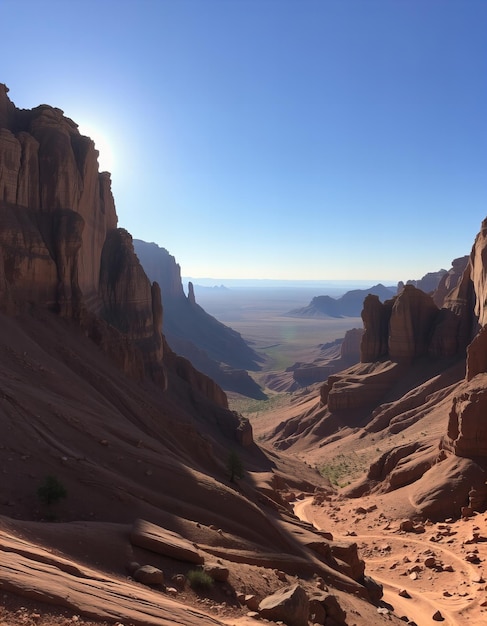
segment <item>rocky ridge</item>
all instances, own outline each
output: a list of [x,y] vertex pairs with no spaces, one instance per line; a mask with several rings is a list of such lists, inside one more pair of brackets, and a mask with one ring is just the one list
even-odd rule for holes
[[[484,220],[469,257],[454,260],[450,271],[443,273],[436,290],[431,296],[411,284],[406,284],[396,296],[383,302],[376,296],[368,295],[364,300],[362,314],[364,325],[360,362],[352,367],[331,375],[321,387],[320,403],[295,416],[269,433],[268,438],[279,448],[302,450],[323,449],[356,446],[362,449],[369,437],[373,442],[378,433],[385,449],[370,466],[364,477],[347,489],[348,495],[355,497],[369,493],[386,492],[410,485],[409,500],[413,505],[413,512],[436,519],[459,515],[461,506],[468,506],[468,492],[473,486],[478,492],[477,507],[487,505],[486,474],[486,436],[483,425],[487,364],[485,357],[486,340],[485,323],[485,256],[487,224]],[[422,423],[423,442],[416,438]]]

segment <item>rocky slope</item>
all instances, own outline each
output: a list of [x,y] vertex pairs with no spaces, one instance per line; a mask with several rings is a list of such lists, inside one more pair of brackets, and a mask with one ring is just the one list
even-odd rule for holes
[[278,448],[306,452],[320,464],[334,450],[359,450],[373,462],[363,478],[346,491],[352,496],[391,491],[410,486],[407,497],[412,514],[421,514],[436,519],[460,515],[461,507],[469,505],[469,493],[473,486],[478,494],[475,506],[483,511],[487,503],[487,492],[485,485],[487,462],[486,434],[483,426],[483,415],[487,381],[485,292],[487,225],[486,220],[474,243],[470,257],[454,260],[452,269],[443,275],[436,291],[431,296],[411,285],[406,285],[394,298],[381,302],[377,296],[370,295],[365,298],[362,314],[365,330],[362,338],[360,363],[330,376],[321,388],[319,402],[276,426],[266,437]]
[[181,279],[180,267],[173,256],[155,244],[134,239],[135,251],[148,277],[160,285],[163,295],[164,314],[163,321],[163,332],[169,344],[174,351],[188,359],[200,371],[209,376],[227,391],[232,391],[255,398],[265,397],[259,386],[248,374],[247,370],[258,370],[260,358],[243,339],[240,334],[217,320],[197,304],[192,283],[189,284],[188,297],[184,292]]
[[[354,542],[335,542],[328,533],[319,533],[293,515],[290,501],[301,491],[329,493],[330,485],[306,465],[263,450],[254,443],[249,422],[227,409],[226,395],[217,384],[172,352],[161,332],[163,314],[160,285],[149,281],[135,254],[131,235],[118,227],[109,174],[98,172],[96,147],[61,110],[44,105],[31,110],[17,110],[0,85],[0,379],[0,460],[3,479],[0,488],[0,584],[4,601],[14,592],[39,602],[50,602],[83,617],[135,624],[243,624],[250,607],[271,618],[304,625],[309,618],[327,624],[344,623],[346,611],[365,616],[362,624],[370,624],[382,589],[366,576]],[[205,604],[188,584],[193,568],[203,567],[214,582]],[[230,481],[228,464],[235,462],[244,475],[237,483]],[[286,604],[288,597],[299,598],[299,611]]]

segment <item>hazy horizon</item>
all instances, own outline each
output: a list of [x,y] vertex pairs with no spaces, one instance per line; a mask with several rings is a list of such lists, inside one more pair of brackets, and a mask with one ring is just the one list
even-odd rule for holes
[[370,287],[380,283],[386,286],[396,287],[399,281],[392,282],[378,279],[374,280],[363,279],[357,280],[352,279],[322,280],[274,279],[223,278],[197,277],[182,276],[183,285],[186,289],[189,281],[196,287],[198,286],[211,288],[215,287],[238,288],[252,287],[253,288],[267,288],[271,287],[284,288],[288,287],[295,289],[302,287],[303,289],[314,288],[330,288],[334,289],[344,287],[348,289],[360,289]]
[[97,144],[101,169],[109,170],[120,225],[137,238],[155,242],[175,256],[185,276],[217,276],[298,280],[353,280],[392,282],[420,277],[468,253],[487,213],[487,37],[487,3],[483,0],[426,0],[422,1],[360,0],[103,0],[4,0],[0,3],[2,72],[0,78],[10,89],[9,97],[20,108],[34,108],[43,102],[63,110]]

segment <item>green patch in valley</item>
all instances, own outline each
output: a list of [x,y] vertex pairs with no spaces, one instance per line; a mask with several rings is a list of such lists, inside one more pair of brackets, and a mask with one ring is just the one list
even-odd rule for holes
[[344,487],[348,485],[362,474],[369,466],[367,454],[359,455],[354,452],[347,455],[343,454],[339,454],[335,457],[324,464],[319,468],[320,474],[330,480],[331,484],[340,488]]

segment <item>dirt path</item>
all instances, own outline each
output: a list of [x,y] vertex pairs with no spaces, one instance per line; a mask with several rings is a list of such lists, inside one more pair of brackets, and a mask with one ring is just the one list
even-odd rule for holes
[[[335,539],[357,542],[360,554],[366,563],[366,573],[382,584],[384,591],[383,601],[394,608],[395,615],[406,616],[421,626],[437,623],[432,616],[439,610],[446,626],[479,626],[487,624],[487,597],[483,569],[487,556],[487,539],[481,531],[487,532],[486,516],[476,516],[470,520],[453,522],[448,524],[426,524],[424,534],[405,533],[399,530],[399,520],[387,521],[377,507],[369,506],[369,512],[360,507],[360,501],[334,501],[315,506],[312,496],[295,502],[294,512],[299,518],[312,524],[319,530],[331,531]],[[470,543],[476,534],[478,540]],[[476,562],[465,560],[474,557]]]

